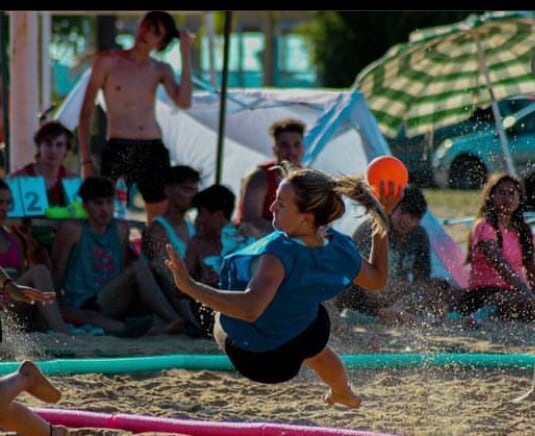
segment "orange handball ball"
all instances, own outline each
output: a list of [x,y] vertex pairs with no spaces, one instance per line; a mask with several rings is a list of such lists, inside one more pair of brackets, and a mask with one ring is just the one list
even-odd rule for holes
[[390,183],[388,182],[393,182],[395,192],[401,192],[406,186],[408,182],[408,172],[406,167],[402,161],[395,157],[390,155],[384,155],[376,158],[371,161],[368,166],[366,175],[368,183],[374,190],[375,195],[379,198],[380,186],[380,182],[383,181],[388,195]]

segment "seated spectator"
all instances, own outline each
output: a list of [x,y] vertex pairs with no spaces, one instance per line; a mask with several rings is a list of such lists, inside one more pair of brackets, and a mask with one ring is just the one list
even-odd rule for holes
[[[438,288],[431,278],[431,259],[429,235],[419,223],[427,210],[427,202],[420,189],[409,184],[405,189],[403,197],[389,215],[390,230],[389,237],[389,272],[387,284],[381,292],[372,292],[356,286],[347,287],[334,301],[339,310],[348,309],[354,310],[389,321],[415,321],[417,314],[425,317],[425,313],[444,316],[447,312],[448,306],[442,299],[450,299],[450,290],[445,287],[443,281]],[[369,256],[371,247],[371,221],[367,220],[359,225],[352,236],[354,241],[364,256]],[[428,301],[427,305],[411,312],[404,309],[416,308],[415,301]],[[431,292],[439,293],[430,299]],[[444,295],[437,290],[443,289]]]
[[65,199],[61,179],[69,177],[77,177],[77,175],[71,172],[64,166],[64,162],[72,147],[73,135],[71,131],[58,121],[48,121],[43,124],[34,135],[34,140],[37,150],[35,157],[35,162],[29,163],[22,168],[11,173],[9,177],[22,176],[41,176],[44,178],[47,191],[48,201],[50,206],[65,206]]
[[471,267],[468,287],[459,298],[457,310],[465,315],[470,314],[487,306],[495,310],[487,313],[506,319],[535,320],[535,295],[533,291],[535,277],[534,248],[532,232],[523,215],[525,200],[522,184],[516,177],[503,173],[496,173],[490,175],[483,189],[481,204],[475,218],[468,240],[467,261]]
[[[0,265],[21,285],[32,287],[48,292],[53,292],[54,288],[51,273],[47,266],[40,263],[34,253],[25,251],[22,243],[18,236],[6,229],[5,223],[12,198],[10,187],[4,180],[0,178]],[[45,305],[41,303],[33,306],[19,304],[15,303],[9,306],[9,311],[23,328],[28,331],[37,330],[45,331],[49,329],[62,333],[70,334],[70,330],[63,320],[58,306],[58,302],[54,299],[53,303]]]
[[192,206],[197,209],[195,224],[196,233],[187,245],[185,261],[191,276],[195,279],[211,286],[217,286],[219,281],[219,271],[221,267],[223,257],[255,241],[260,235],[252,230],[252,226],[242,225],[236,226],[231,223],[231,217],[235,206],[235,196],[233,192],[223,185],[215,184],[197,193],[193,199]]
[[263,235],[273,232],[272,215],[270,208],[275,199],[276,190],[281,179],[281,171],[272,167],[284,161],[288,161],[295,166],[301,166],[302,159],[304,154],[304,134],[306,127],[302,121],[296,119],[288,118],[276,121],[270,126],[269,132],[274,141],[273,151],[275,158],[256,166],[248,172],[241,182],[239,202],[238,201],[237,221],[247,223],[253,226]]
[[[29,163],[22,168],[9,174],[9,177],[28,176],[34,177],[39,176],[44,177],[49,206],[66,206],[66,200],[62,184],[62,178],[78,177],[66,168],[64,163],[72,148],[74,134],[59,121],[47,121],[41,125],[34,136],[34,141],[37,151],[35,157],[35,162]],[[30,218],[24,218],[20,225],[14,226],[13,230],[25,241],[33,238],[38,244],[42,245],[41,251],[44,256],[49,256],[50,251],[55,232],[55,228],[51,226],[34,226]]]
[[[253,227],[244,223],[238,226],[231,224],[231,218],[235,205],[235,196],[233,192],[223,185],[215,184],[197,193],[193,199],[192,204],[197,210],[195,225],[196,232],[186,247],[185,262],[191,276],[196,280],[214,287],[219,287],[219,273],[222,265],[223,257],[255,241],[261,235]],[[213,328],[213,317],[211,310],[195,302],[194,307],[194,313],[197,317],[205,335],[209,336]]]
[[165,244],[171,243],[179,255],[184,257],[187,245],[195,231],[193,222],[186,218],[186,213],[191,207],[192,198],[198,191],[200,180],[200,175],[196,170],[188,166],[178,165],[172,167],[167,171],[164,184],[164,189],[167,205],[165,212],[154,219],[143,232],[142,239],[142,250],[143,256],[147,261],[158,283],[172,306],[186,321],[186,333],[193,333],[198,327],[190,307],[191,299],[178,290],[175,285],[172,275],[164,263],[166,256]]
[[59,227],[52,249],[53,275],[57,288],[64,290],[62,310],[65,317],[84,323],[88,323],[103,328],[106,332],[121,336],[138,336],[146,333],[152,324],[152,314],[157,315],[165,324],[164,329],[157,332],[166,333],[181,333],[184,329],[184,321],[174,310],[155,281],[150,269],[144,262],[137,260],[127,267],[128,261],[129,224],[123,220],[118,220],[113,217],[115,190],[112,180],[102,177],[88,177],[83,182],[78,193],[87,214],[87,219],[66,221]]

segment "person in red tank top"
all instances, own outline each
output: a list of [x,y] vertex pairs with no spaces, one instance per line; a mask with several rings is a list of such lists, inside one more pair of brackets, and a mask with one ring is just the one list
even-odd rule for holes
[[258,232],[264,235],[273,231],[272,218],[270,207],[275,199],[276,190],[280,181],[280,171],[272,167],[279,164],[283,161],[289,161],[294,165],[301,166],[304,150],[304,134],[306,127],[305,123],[297,119],[285,118],[274,122],[270,127],[269,132],[274,141],[273,150],[275,158],[256,166],[242,179],[236,221],[240,223],[245,222],[255,227]]
[[[10,173],[8,177],[34,176],[42,176],[45,182],[48,206],[66,206],[66,197],[63,190],[62,179],[78,177],[75,173],[69,170],[64,164],[72,148],[74,137],[72,131],[58,121],[52,120],[43,123],[35,133],[33,138],[36,148],[35,161],[28,163],[21,168]],[[40,249],[43,257],[43,263],[50,267],[49,251],[54,237],[55,230],[54,226],[46,225],[34,225],[30,217],[24,217],[19,224],[12,228],[20,236],[24,238],[28,235],[41,245]]]

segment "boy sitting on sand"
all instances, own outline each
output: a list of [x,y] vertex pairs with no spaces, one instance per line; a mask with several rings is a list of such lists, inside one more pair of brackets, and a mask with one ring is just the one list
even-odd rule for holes
[[96,325],[117,336],[140,336],[148,332],[152,325],[152,314],[158,315],[166,324],[162,333],[181,333],[184,329],[184,321],[168,302],[155,280],[148,266],[138,259],[127,267],[128,256],[129,226],[127,221],[115,219],[113,215],[115,190],[112,180],[104,177],[87,177],[78,190],[88,217],[84,220],[72,220],[64,222],[57,231],[52,250],[53,276],[57,289],[64,289],[64,302],[62,309],[64,315],[86,323]]
[[[243,223],[238,226],[231,223],[231,218],[235,205],[235,194],[223,185],[215,184],[197,193],[193,198],[192,206],[197,209],[195,224],[196,233],[189,242],[186,249],[185,262],[192,277],[200,282],[215,287],[219,287],[219,274],[224,256],[250,244],[255,241],[260,234],[251,224]],[[212,311],[194,301],[194,312],[206,336],[211,336],[213,325]]]

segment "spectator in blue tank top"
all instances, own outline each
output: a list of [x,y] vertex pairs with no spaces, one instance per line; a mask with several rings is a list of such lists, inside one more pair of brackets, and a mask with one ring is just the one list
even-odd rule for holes
[[53,276],[57,289],[64,289],[62,309],[64,316],[73,321],[92,324],[101,327],[107,332],[120,336],[139,336],[147,332],[152,325],[152,315],[156,315],[162,322],[163,330],[153,330],[153,332],[172,333],[184,332],[185,322],[169,303],[156,282],[147,264],[139,259],[128,265],[129,225],[127,221],[113,218],[115,188],[111,179],[100,177],[87,177],[80,187],[78,194],[81,198],[87,214],[87,219],[65,221],[59,228],[52,248]]
[[[219,276],[224,256],[234,252],[252,243],[260,236],[254,227],[248,223],[232,224],[231,219],[235,206],[235,194],[227,187],[220,184],[214,184],[197,193],[192,201],[192,206],[197,209],[195,224],[196,232],[187,245],[186,253],[184,257],[185,262],[192,277],[202,283],[217,287],[219,283]],[[213,311],[195,301],[193,305],[193,311],[202,329],[203,335],[211,337],[213,329]],[[166,267],[172,281],[172,276]]]
[[[177,287],[195,299],[216,311],[214,337],[239,372],[250,379],[265,383],[280,383],[295,377],[303,364],[313,369],[330,388],[324,399],[327,404],[339,403],[352,408],[360,407],[361,399],[353,393],[342,361],[328,345],[330,322],[328,313],[321,303],[332,298],[351,282],[369,289],[379,290],[385,285],[388,271],[388,215],[399,200],[399,195],[385,195],[386,190],[382,187],[379,201],[375,199],[369,187],[361,176],[347,176],[333,177],[314,169],[297,169],[283,161],[281,168],[284,177],[278,187],[275,200],[271,206],[275,231],[250,245],[226,257],[221,272],[221,290],[196,281],[190,277],[186,265],[176,254],[170,245],[166,246],[168,254],[167,266],[172,271]],[[363,258],[350,237],[326,226],[345,213],[343,196],[347,196],[361,205],[375,218],[372,254],[369,259]]]
[[172,275],[165,265],[166,254],[165,245],[170,242],[181,257],[185,257],[186,247],[195,232],[194,223],[185,215],[192,206],[192,199],[197,194],[201,178],[199,172],[190,166],[182,165],[176,165],[166,170],[164,180],[164,190],[167,206],[163,214],[156,216],[143,232],[142,239],[142,257],[148,264],[158,284],[173,307],[186,320],[186,333],[193,337],[200,334],[199,327],[191,308],[191,298],[176,288]]

